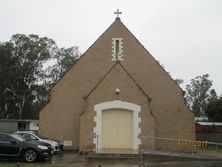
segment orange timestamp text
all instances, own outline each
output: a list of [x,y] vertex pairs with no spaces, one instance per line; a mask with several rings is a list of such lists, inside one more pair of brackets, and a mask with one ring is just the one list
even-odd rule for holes
[[181,140],[177,140],[176,143],[176,147],[191,147],[189,146],[194,147],[204,147],[208,145],[208,142],[206,141],[191,141]]

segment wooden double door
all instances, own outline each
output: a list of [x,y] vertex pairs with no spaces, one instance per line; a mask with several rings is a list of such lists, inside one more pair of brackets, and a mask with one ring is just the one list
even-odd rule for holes
[[102,134],[101,138],[102,142],[102,149],[132,149],[133,141],[133,112],[129,110],[115,109],[109,109],[111,110],[106,110],[102,111]]

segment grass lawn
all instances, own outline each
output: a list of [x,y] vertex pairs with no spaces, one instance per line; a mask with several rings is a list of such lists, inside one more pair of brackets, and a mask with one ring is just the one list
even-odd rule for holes
[[[211,142],[222,143],[222,133],[216,133],[210,132],[212,133],[196,133],[196,140],[201,141],[206,141]],[[207,146],[197,147],[195,148],[198,150],[204,150],[213,151],[222,152],[222,146],[218,146],[207,143],[209,144]]]
[[221,153],[222,151],[222,147],[220,146],[219,146],[208,144],[208,146],[197,147],[196,150],[205,150],[212,151],[216,151]]
[[212,142],[221,143],[222,141],[222,133],[217,132],[219,133],[215,133],[211,132],[213,133],[196,133],[196,140],[202,141],[206,141],[207,139],[208,142]]
[[55,165],[47,164],[49,165],[45,164],[20,164],[20,166],[17,166],[16,162],[15,164],[1,164],[0,162],[0,167],[93,167],[91,166],[90,166],[86,165],[88,166],[82,165],[65,165],[61,164],[59,165]]

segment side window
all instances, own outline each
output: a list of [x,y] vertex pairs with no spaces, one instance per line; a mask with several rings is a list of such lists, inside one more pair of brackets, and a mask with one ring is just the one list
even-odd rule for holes
[[6,142],[10,142],[10,141],[14,139],[12,138],[11,137],[4,134],[0,134],[0,141]]
[[115,40],[115,57],[117,60],[120,54],[120,40]]
[[122,62],[123,58],[123,38],[112,38],[112,60],[117,61],[117,60],[121,60]]
[[14,140],[12,137],[5,135],[5,140],[6,142],[10,142],[10,141]]
[[4,135],[2,134],[0,134],[0,141],[4,141]]

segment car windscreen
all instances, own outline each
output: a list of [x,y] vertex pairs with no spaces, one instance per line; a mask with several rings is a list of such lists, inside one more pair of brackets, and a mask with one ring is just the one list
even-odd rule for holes
[[20,136],[27,141],[33,140],[37,139],[35,137],[30,134],[22,133],[15,133]]
[[44,137],[39,134],[34,134],[37,136],[42,139],[46,138]]
[[44,137],[37,133],[33,131],[29,131],[25,132],[23,131],[18,132],[19,135],[21,135],[29,140],[44,139],[48,139]]

